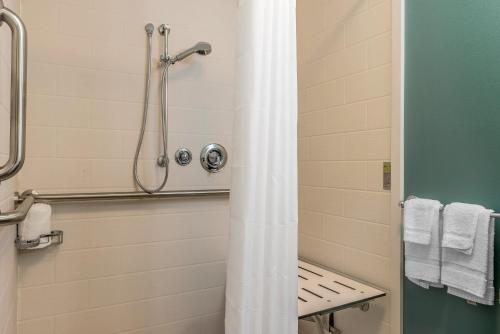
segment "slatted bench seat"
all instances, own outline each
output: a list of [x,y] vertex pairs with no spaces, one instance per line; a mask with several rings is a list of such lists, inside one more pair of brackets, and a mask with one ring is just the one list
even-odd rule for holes
[[309,263],[299,260],[299,282],[298,301],[299,319],[303,319],[326,314],[330,314],[348,308],[360,306],[366,307],[370,301],[385,296],[386,292],[375,288],[337,273],[330,271]]

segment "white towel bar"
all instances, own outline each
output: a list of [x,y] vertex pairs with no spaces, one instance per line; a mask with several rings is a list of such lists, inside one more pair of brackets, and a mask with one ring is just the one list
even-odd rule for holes
[[[496,219],[500,218],[500,213],[493,212],[490,216],[492,218]],[[399,205],[400,205],[401,208],[404,208],[404,201],[400,201]],[[408,199],[415,198],[415,196],[409,196]],[[443,211],[444,209],[444,205],[440,210]]]

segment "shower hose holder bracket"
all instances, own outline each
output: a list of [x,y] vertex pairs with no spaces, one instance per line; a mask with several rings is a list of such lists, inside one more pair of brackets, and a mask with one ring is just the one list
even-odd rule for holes
[[169,164],[169,158],[164,155],[162,155],[158,157],[157,161],[157,165],[164,168],[168,166]]
[[160,57],[160,62],[161,66],[162,64],[173,65],[174,63],[171,56],[166,54],[161,54]]

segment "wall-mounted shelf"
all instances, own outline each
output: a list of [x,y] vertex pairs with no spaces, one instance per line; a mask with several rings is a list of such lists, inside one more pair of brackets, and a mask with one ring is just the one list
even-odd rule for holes
[[45,244],[50,244],[50,246],[63,244],[63,235],[64,235],[63,231],[56,230],[48,234],[42,234],[39,238],[31,240],[21,240],[18,236],[15,241],[16,247],[20,250],[26,250],[33,249]]

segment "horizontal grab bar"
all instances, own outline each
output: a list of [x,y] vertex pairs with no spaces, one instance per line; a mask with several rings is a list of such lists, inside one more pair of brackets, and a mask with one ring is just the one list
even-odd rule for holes
[[20,202],[19,202],[15,210],[3,213],[0,213],[0,226],[14,225],[24,220],[33,204],[35,203],[35,199],[32,195],[28,195]]
[[85,193],[66,193],[40,194],[35,191],[31,190],[26,191],[21,194],[16,193],[15,203],[18,205],[15,210],[3,213],[0,213],[0,226],[14,225],[24,220],[33,204],[38,203],[54,203],[77,202],[117,201],[139,200],[158,199],[189,198],[196,197],[210,197],[208,196],[222,197],[229,196],[231,190],[227,189],[213,189],[209,190],[192,190],[170,191],[164,191],[151,194],[143,192],[107,192]]
[[20,195],[17,195],[17,202],[21,203],[26,198],[30,196],[34,198],[35,203],[53,203],[76,202],[116,201],[140,200],[177,198],[194,197],[223,196],[229,196],[231,190],[227,189],[213,189],[209,190],[191,190],[169,191],[164,191],[151,194],[144,192],[106,192],[84,193],[63,193],[41,194],[31,190],[26,191]]

